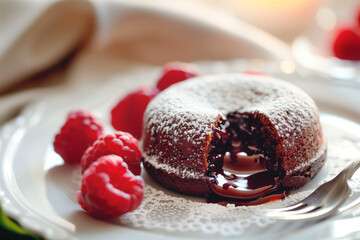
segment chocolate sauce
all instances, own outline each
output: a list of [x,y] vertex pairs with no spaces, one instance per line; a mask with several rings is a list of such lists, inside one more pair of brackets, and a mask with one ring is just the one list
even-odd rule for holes
[[214,203],[225,206],[229,204],[233,204],[236,206],[243,206],[256,205],[270,202],[280,200],[285,198],[287,194],[287,192],[281,189],[278,189],[278,190],[263,196],[256,199],[248,200],[237,199],[231,198],[227,198],[217,195],[214,194],[208,197],[207,202],[210,203]]
[[[212,190],[216,197],[212,197],[208,202],[224,202],[227,198],[226,202],[236,203],[254,201],[269,200],[283,198],[285,190],[280,187],[278,181],[279,174],[276,169],[274,153],[267,149],[264,138],[266,138],[257,121],[256,116],[242,115],[235,113],[230,115],[215,128],[211,144],[214,148],[209,152],[208,159],[208,171],[206,174],[213,179],[211,186]],[[275,166],[274,169],[268,166]]]

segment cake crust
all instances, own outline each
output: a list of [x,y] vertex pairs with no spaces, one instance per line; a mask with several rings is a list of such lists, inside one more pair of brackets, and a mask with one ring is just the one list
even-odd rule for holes
[[198,196],[207,196],[213,193],[210,186],[214,181],[213,177],[206,175],[209,170],[209,153],[213,147],[211,143],[214,137],[214,132],[220,121],[227,120],[231,114],[236,114],[255,116],[256,121],[265,132],[265,137],[271,139],[274,154],[269,170],[274,171],[279,175],[279,184],[287,189],[295,189],[302,186],[317,174],[325,162],[326,156],[326,145],[320,123],[318,110],[314,102],[308,95],[298,88],[284,81],[270,77],[239,74],[220,74],[210,76],[200,77],[177,84],[160,93],[149,105],[144,116],[144,129],[142,142],[144,167],[150,175],[163,186],[180,193]]

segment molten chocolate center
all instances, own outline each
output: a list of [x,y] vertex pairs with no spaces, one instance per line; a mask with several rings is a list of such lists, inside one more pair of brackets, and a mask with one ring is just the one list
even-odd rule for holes
[[207,176],[213,177],[213,181],[211,185],[212,190],[216,195],[228,198],[240,200],[253,200],[279,191],[277,166],[275,160],[275,153],[273,148],[273,144],[261,126],[256,115],[248,115],[236,113],[232,113],[227,116],[227,120],[225,120],[219,124],[214,131],[211,144],[213,148],[209,153],[208,158],[208,169]]

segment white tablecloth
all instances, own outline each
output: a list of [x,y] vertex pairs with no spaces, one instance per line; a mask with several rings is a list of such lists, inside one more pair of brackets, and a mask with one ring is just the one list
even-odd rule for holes
[[25,0],[21,1],[1,0],[0,8],[0,123],[6,121],[28,103],[53,92],[64,91],[68,88],[86,81],[101,81],[141,64],[161,65],[169,61],[219,60],[237,58],[257,58],[278,60],[291,58],[288,46],[270,35],[208,5],[182,0],[155,0],[151,1],[131,0],[97,1],[78,0],[60,1],[43,1]]

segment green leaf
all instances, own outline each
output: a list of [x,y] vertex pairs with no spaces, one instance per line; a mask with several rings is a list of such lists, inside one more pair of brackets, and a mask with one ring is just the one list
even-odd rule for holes
[[24,229],[15,222],[5,215],[0,206],[0,226],[1,226],[7,230],[8,230],[14,233],[22,235],[24,235],[34,238],[32,239],[40,240],[41,238],[30,232]]

